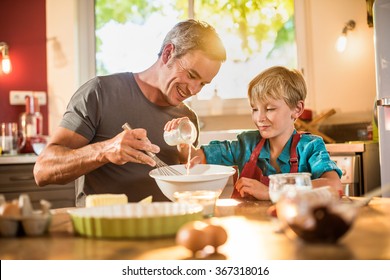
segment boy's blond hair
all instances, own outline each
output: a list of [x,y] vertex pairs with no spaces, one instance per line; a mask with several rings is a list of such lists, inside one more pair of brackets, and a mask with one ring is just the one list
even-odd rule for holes
[[307,94],[307,90],[306,83],[302,74],[296,69],[290,69],[280,66],[275,66],[270,68],[269,68],[257,75],[249,84],[248,91],[248,95],[251,105],[261,103],[267,103],[271,99],[279,100],[283,99],[290,108],[295,108],[300,100],[304,101]]

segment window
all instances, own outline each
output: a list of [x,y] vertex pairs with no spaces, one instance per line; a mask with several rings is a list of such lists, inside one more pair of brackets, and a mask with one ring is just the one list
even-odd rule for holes
[[217,98],[221,100],[234,99],[234,106],[237,106],[237,99],[246,99],[248,82],[257,74],[264,69],[273,65],[281,65],[297,68],[297,53],[294,20],[294,0],[256,0],[248,1],[226,0],[179,0],[173,1],[155,0],[151,1],[143,0],[95,0],[96,31],[96,67],[98,76],[110,73],[130,71],[136,72],[146,69],[157,59],[157,55],[164,37],[174,24],[189,17],[206,21],[215,27],[226,47],[228,58],[211,84],[205,87],[192,102]]

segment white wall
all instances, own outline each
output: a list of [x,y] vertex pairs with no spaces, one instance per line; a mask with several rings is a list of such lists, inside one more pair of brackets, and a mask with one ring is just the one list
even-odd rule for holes
[[[64,0],[46,0],[46,10],[47,38],[49,39],[47,43],[48,78],[49,122],[49,136],[58,126],[70,97],[74,92],[76,88],[76,76],[75,41],[74,33],[75,29],[74,23],[75,21],[75,12],[74,1]],[[63,55],[63,61],[58,65],[55,61],[55,55]],[[56,38],[60,48],[54,49],[52,38]]]
[[[370,117],[375,97],[375,71],[373,37],[373,29],[368,27],[366,20],[366,5],[365,0],[295,0],[304,4],[303,10],[304,18],[300,18],[304,25],[303,44],[304,52],[300,67],[304,69],[309,89],[309,94],[306,105],[317,114],[332,108],[336,109],[337,114],[332,117],[338,121],[344,120],[348,114],[361,117],[365,120]],[[87,53],[86,48],[91,43],[90,39],[93,34],[87,29],[93,27],[90,23],[91,15],[86,14],[85,5],[92,5],[94,0],[46,0],[47,16],[47,38],[56,37],[61,46],[66,58],[66,65],[56,66],[53,59],[53,50],[50,45],[52,41],[48,41],[48,84],[49,106],[49,135],[57,128],[70,98],[77,88],[92,75],[94,66],[91,59],[91,52]],[[348,34],[349,43],[345,52],[341,54],[336,51],[334,45],[345,23],[351,19],[356,21],[356,29]],[[87,28],[78,28],[85,25],[87,21]]]
[[[94,49],[94,36],[93,16],[86,12],[87,7],[94,4],[94,0],[46,0],[47,45],[48,77],[49,115],[49,136],[53,133],[60,123],[62,116],[71,97],[80,85],[94,76],[94,64],[93,55],[88,49]],[[58,43],[55,48],[53,42],[54,37]],[[60,62],[58,62],[58,56],[62,56]]]
[[[373,34],[373,28],[369,28],[366,19],[366,2],[362,0],[306,0],[306,6],[307,42],[310,46],[310,60],[307,65],[310,78],[310,95],[312,95],[310,107],[317,112],[324,111],[333,108],[339,113],[366,113],[371,114],[374,104],[376,88],[375,81],[375,68]],[[356,22],[356,28],[348,34],[348,46],[344,53],[336,52],[335,43],[345,23],[351,19]]]

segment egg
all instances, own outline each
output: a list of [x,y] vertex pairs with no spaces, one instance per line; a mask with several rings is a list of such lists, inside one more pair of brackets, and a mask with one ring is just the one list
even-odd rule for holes
[[209,242],[208,246],[209,245],[213,246],[215,250],[215,252],[217,252],[217,248],[222,245],[227,241],[227,233],[225,229],[221,226],[217,224],[209,224],[204,228],[204,232],[207,234]]
[[226,230],[219,224],[219,220],[216,218],[212,218],[204,221],[195,221],[187,223],[178,230],[176,237],[176,243],[185,247],[190,250],[195,254],[197,251],[202,250],[207,246],[211,246],[214,247],[214,251],[217,252],[217,248],[222,245],[227,241],[228,236]]
[[193,252],[193,254],[210,244],[208,233],[204,229],[209,225],[201,221],[194,221],[187,223],[181,227],[178,231],[176,235],[176,243],[185,247]]
[[5,202],[7,203],[3,203],[0,208],[0,215],[4,216],[5,217],[11,217],[15,218],[20,217],[20,209],[17,203],[13,202]]

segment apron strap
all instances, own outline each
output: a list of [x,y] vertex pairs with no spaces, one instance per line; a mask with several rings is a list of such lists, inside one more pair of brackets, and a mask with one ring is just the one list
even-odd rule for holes
[[263,147],[265,142],[265,138],[262,138],[255,148],[252,152],[249,160],[251,162],[257,162],[258,156],[259,156],[261,151]]
[[298,171],[298,161],[297,148],[296,150],[297,145],[300,140],[302,134],[297,132],[293,137],[290,149],[290,173],[297,173]]
[[[245,164],[239,177],[239,178],[244,177],[249,178],[256,179],[261,181],[263,177],[261,169],[257,167],[257,160],[260,153],[263,147],[265,142],[265,138],[262,138],[256,146],[254,150],[252,152],[250,158],[246,164]],[[231,198],[241,198],[241,196],[237,189],[234,187],[233,192],[231,196]],[[234,181],[234,185],[235,185],[236,181]]]

